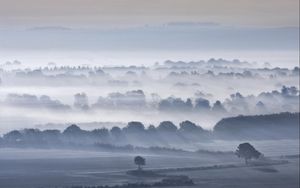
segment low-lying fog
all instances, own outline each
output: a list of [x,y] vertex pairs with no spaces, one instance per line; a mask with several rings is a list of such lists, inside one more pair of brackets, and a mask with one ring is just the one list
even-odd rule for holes
[[[28,127],[64,129],[63,128],[47,126],[46,123],[64,123],[117,122],[125,124],[130,121],[142,121],[145,125],[156,124],[162,121],[169,120],[178,123],[185,120],[193,121],[207,129],[212,129],[215,124],[223,118],[242,114],[247,115],[279,113],[287,111],[292,112],[299,112],[299,67],[297,67],[299,60],[296,52],[258,53],[262,55],[255,56],[250,52],[238,54],[243,59],[235,59],[233,53],[227,52],[215,52],[229,59],[208,59],[209,53],[178,54],[170,56],[177,61],[166,60],[168,54],[139,54],[138,52],[134,61],[128,54],[114,55],[108,53],[97,56],[91,53],[51,53],[47,54],[34,52],[15,55],[18,60],[14,60],[6,53],[0,60],[0,132],[3,133],[13,129],[19,129]],[[280,61],[284,67],[276,67]],[[33,65],[38,61],[39,67]],[[92,129],[88,126],[84,126],[85,129]],[[144,66],[136,66],[142,62]],[[55,58],[49,59],[50,55]]]

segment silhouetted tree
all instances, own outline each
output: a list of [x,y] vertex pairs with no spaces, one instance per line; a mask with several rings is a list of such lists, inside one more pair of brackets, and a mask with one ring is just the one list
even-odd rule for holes
[[201,98],[199,98],[195,100],[195,109],[200,110],[210,110],[211,106],[210,108],[210,103],[207,99]]
[[190,121],[184,121],[180,123],[180,129],[178,129],[182,132],[190,132],[190,133],[194,132],[198,133],[200,131],[205,131],[199,126],[198,126],[194,123]]
[[161,100],[158,105],[159,110],[166,111],[174,111],[191,110],[193,108],[192,101],[188,98],[185,102],[183,99],[179,98],[169,97],[169,98]]
[[138,170],[142,170],[141,166],[143,166],[147,163],[146,162],[145,158],[144,158],[140,156],[136,156],[134,159],[134,162],[137,166],[138,164]]
[[222,104],[218,99],[213,105],[212,110],[212,111],[221,113],[225,113],[226,111],[226,110]]
[[72,124],[72,125],[66,128],[63,132],[64,135],[71,135],[71,136],[75,135],[79,135],[84,133],[83,129],[82,131],[81,128],[74,124]]
[[22,133],[21,135],[20,131],[15,130],[13,131],[12,131],[8,133],[3,136],[3,139],[8,142],[12,142],[12,143],[20,141],[22,138]]
[[165,121],[161,122],[157,128],[158,131],[162,132],[166,132],[173,133],[177,131],[177,127],[172,123],[174,122],[168,121]]
[[123,129],[125,132],[132,133],[140,133],[144,131],[145,129],[144,125],[140,122],[136,121],[133,121],[129,122],[127,126]]
[[262,154],[254,148],[251,144],[247,143],[243,143],[239,145],[237,150],[236,151],[236,155],[241,158],[244,158],[245,159],[245,163],[248,164],[248,160],[252,160],[250,159],[255,158],[255,159],[259,158]]
[[118,127],[115,126],[111,128],[113,129],[110,130],[111,135],[116,138],[119,138],[122,134],[122,130]]

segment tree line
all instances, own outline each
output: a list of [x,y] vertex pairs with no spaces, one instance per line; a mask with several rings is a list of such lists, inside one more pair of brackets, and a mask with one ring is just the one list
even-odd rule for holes
[[192,144],[197,141],[201,142],[208,141],[215,139],[229,139],[233,140],[246,139],[267,139],[290,138],[299,138],[299,113],[283,113],[279,114],[264,115],[248,116],[240,116],[229,118],[225,118],[217,123],[213,130],[207,130],[196,124],[190,121],[184,121],[180,123],[178,128],[172,121],[163,121],[157,126],[151,125],[146,128],[143,123],[136,121],[129,122],[126,126],[122,128],[115,126],[110,129],[104,128],[89,130],[84,130],[75,124],[71,125],[62,131],[58,130],[46,130],[32,129],[14,130],[7,133],[0,137],[0,146],[25,146],[48,147],[88,145],[93,145],[97,143],[117,145],[123,145],[130,144],[134,146],[167,146],[179,144]]

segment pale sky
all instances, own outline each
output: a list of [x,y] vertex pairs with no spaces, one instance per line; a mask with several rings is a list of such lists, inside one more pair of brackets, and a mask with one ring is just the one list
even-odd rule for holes
[[299,0],[205,0],[110,0],[0,0],[0,27],[8,27],[23,26],[27,27],[38,26],[46,26],[50,25],[72,27],[97,27],[118,26],[147,25],[154,25],[172,22],[215,22],[223,25],[240,26],[270,27],[299,26]]

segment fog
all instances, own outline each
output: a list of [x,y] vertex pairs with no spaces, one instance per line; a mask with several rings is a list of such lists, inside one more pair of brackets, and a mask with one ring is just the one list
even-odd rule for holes
[[[249,58],[207,58],[201,59],[199,54],[192,57],[173,60],[176,56],[149,58],[133,61],[129,58],[117,58],[109,61],[96,58],[89,60],[77,53],[74,57],[63,55],[58,58],[48,59],[43,55],[39,56],[29,55],[2,61],[0,65],[0,165],[1,187],[71,187],[75,185],[108,186],[112,188],[118,185],[127,188],[134,186],[150,187],[163,186],[199,186],[206,176],[207,185],[215,188],[216,183],[230,187],[238,179],[243,179],[238,187],[246,184],[251,187],[257,187],[250,179],[260,180],[259,188],[272,183],[272,187],[281,187],[286,184],[296,187],[299,182],[299,68],[293,55],[286,55],[287,59],[283,57],[279,67],[272,61],[260,61]],[[248,159],[237,152],[242,143],[251,145],[260,156]],[[133,158],[140,156],[147,161],[145,166],[136,168]],[[286,181],[277,181],[286,176]],[[102,61],[109,62],[102,65]]]
[[28,127],[50,123],[64,123],[117,122],[141,121],[147,125],[156,124],[167,119],[178,123],[182,121],[189,120],[196,122],[206,129],[212,129],[217,122],[225,117],[240,115],[270,114],[284,112],[299,112],[299,68],[276,67],[271,63],[255,62],[235,59],[231,60],[212,58],[208,60],[186,61],[174,61],[168,60],[141,66],[131,65],[114,66],[80,65],[68,65],[52,62],[40,67],[29,65],[20,60],[7,61],[1,64],[0,78],[1,82],[0,105],[1,103],[1,133],[15,128]]
[[[232,186],[264,187],[272,182],[272,187],[280,188],[286,185],[297,188],[299,180],[299,67],[293,63],[278,67],[272,62],[257,62],[245,59],[224,59],[218,58],[179,60],[164,60],[148,62],[143,65],[138,65],[127,59],[127,63],[100,65],[94,62],[83,64],[85,60],[72,63],[69,56],[66,60],[44,61],[38,66],[26,62],[33,62],[31,58],[26,60],[19,59],[7,60],[0,63],[0,167],[0,187],[53,187],[92,186],[120,187],[195,186],[202,185],[205,176],[205,187],[215,187],[216,183],[221,187],[225,185]],[[238,151],[242,144],[250,145],[257,155],[249,159]],[[138,156],[147,161],[142,167],[135,161]],[[243,180],[236,185],[236,179]],[[280,180],[285,176],[285,181]]]
[[160,0],[156,1],[130,0],[25,0],[21,2],[0,0],[0,188],[122,188],[196,187],[215,188],[233,187],[254,188],[299,188],[299,143],[300,107],[299,30],[299,0],[239,1]]
[[71,65],[75,66],[82,65],[96,66],[139,65],[151,65],[156,62],[163,62],[168,59],[176,61],[184,61],[188,62],[190,61],[207,60],[211,58],[222,58],[230,60],[239,59],[251,62],[257,62],[261,67],[266,62],[271,63],[273,67],[282,67],[291,68],[298,66],[299,58],[299,54],[298,49],[271,50],[267,49],[263,50],[254,49],[250,50],[233,49],[235,50],[225,49],[219,49],[209,50],[205,49],[201,50],[197,49],[185,50],[183,45],[181,50],[175,50],[171,51],[167,49],[163,50],[152,49],[148,50],[139,50],[137,49],[133,51],[127,50],[89,50],[56,50],[55,48],[47,50],[45,49],[4,49],[0,51],[0,58],[1,64],[5,64],[7,62],[12,62],[15,60],[22,60],[22,68],[28,67],[37,68],[41,66],[46,66],[53,63],[59,66],[66,65]]

